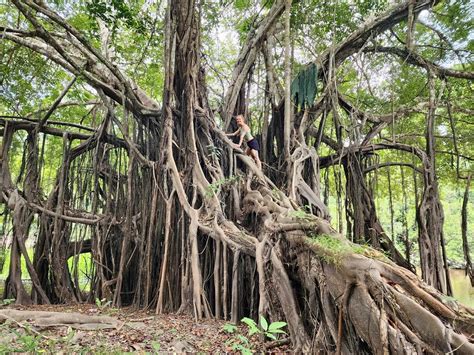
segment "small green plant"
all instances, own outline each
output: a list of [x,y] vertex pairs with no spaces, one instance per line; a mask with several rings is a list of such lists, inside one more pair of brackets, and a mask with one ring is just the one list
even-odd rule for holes
[[225,324],[223,328],[225,332],[229,333],[233,333],[238,329],[237,326],[229,323],[228,323],[226,324]]
[[8,352],[36,352],[41,341],[41,336],[32,333],[30,326],[27,323],[24,327],[20,332],[10,326],[12,324],[8,322],[4,323],[8,328],[9,333],[14,334],[15,338],[14,342],[10,344],[10,349],[9,347]]
[[262,315],[260,318],[260,329],[254,320],[249,318],[243,318],[242,321],[244,323],[248,326],[250,336],[254,334],[264,334],[268,338],[275,340],[277,339],[278,334],[287,334],[281,328],[285,327],[288,324],[285,322],[273,322],[269,324],[265,318]]
[[262,334],[267,338],[274,340],[277,340],[278,334],[287,334],[283,329],[288,323],[277,321],[279,322],[273,322],[269,324],[267,320],[261,315],[259,326],[253,319],[245,317],[240,320],[247,326],[247,336],[242,334],[238,333],[238,327],[232,324],[227,323],[224,327],[225,332],[235,335],[227,340],[225,344],[230,347],[234,351],[239,351],[243,354],[251,354],[253,349],[250,339],[253,336],[257,334]]
[[24,352],[32,352],[36,351],[38,346],[41,339],[39,336],[31,335],[23,335],[18,338],[17,342],[19,342],[20,347],[15,351]]
[[251,346],[250,341],[247,337],[241,334],[236,334],[236,335],[225,342],[225,345],[231,348],[232,351],[239,351],[243,354],[245,355],[252,354],[252,350]]
[[222,154],[221,149],[213,145],[208,145],[207,148],[210,156],[217,158],[220,158]]
[[105,309],[111,305],[111,300],[107,301],[106,298],[101,299],[97,298],[95,300],[96,305],[100,310],[104,310]]
[[2,305],[5,306],[9,305],[15,302],[15,299],[5,299],[2,301]]
[[236,182],[240,181],[241,177],[238,175],[232,175],[231,177],[225,178],[220,179],[208,185],[206,192],[206,197],[211,197],[215,194],[216,194],[223,188],[231,185]]
[[67,328],[67,332],[65,336],[61,337],[61,341],[67,344],[68,343],[73,339],[76,334],[76,332],[73,328],[69,327]]
[[161,348],[161,344],[159,342],[155,341],[154,340],[151,344],[152,347],[155,352],[159,352]]
[[298,219],[307,221],[312,219],[313,217],[313,215],[308,211],[311,211],[311,207],[308,205],[307,205],[303,207],[305,208],[300,208],[294,211],[290,211],[288,214],[290,217]]

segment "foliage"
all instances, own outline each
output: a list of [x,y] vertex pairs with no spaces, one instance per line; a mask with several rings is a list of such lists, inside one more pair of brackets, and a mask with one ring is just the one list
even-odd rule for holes
[[97,344],[94,348],[84,347],[78,347],[73,340],[74,337],[77,333],[77,331],[69,327],[65,331],[53,336],[47,336],[40,333],[31,325],[25,321],[20,324],[14,323],[8,319],[6,322],[0,325],[0,354],[15,352],[26,353],[56,353],[58,349],[66,349],[70,350],[73,345],[76,350],[81,350],[81,352],[88,352],[92,350],[97,351],[101,351],[109,353],[115,349],[104,344]]
[[221,158],[222,152],[220,148],[213,145],[208,145],[207,148],[210,156],[215,157],[217,159]]
[[89,11],[90,15],[96,18],[99,18],[108,24],[116,27],[119,21],[123,22],[127,27],[135,29],[139,32],[143,33],[146,29],[145,19],[138,17],[139,9],[128,4],[123,0],[113,0],[109,1],[97,0],[91,0],[86,5],[87,10]]
[[3,299],[2,302],[2,306],[7,306],[14,303],[15,301],[15,299]]
[[161,344],[159,342],[155,341],[154,340],[151,344],[153,349],[155,352],[159,352],[161,348]]
[[309,221],[313,219],[314,218],[311,212],[311,209],[309,205],[307,205],[303,207],[305,208],[299,208],[293,211],[291,211],[288,213],[290,217],[305,221]]
[[111,305],[111,301],[106,299],[106,298],[101,299],[97,298],[95,300],[96,305],[100,310],[104,310],[105,309]]
[[219,193],[220,192],[222,188],[228,187],[240,181],[241,177],[238,175],[234,175],[227,178],[222,178],[208,185],[207,189],[206,194],[207,197],[211,197],[215,194]]
[[238,332],[239,328],[235,325],[227,323],[223,328],[227,333],[234,334],[227,342],[227,345],[234,351],[240,351],[244,354],[251,354],[254,347],[251,342],[251,338],[256,335],[262,335],[267,338],[274,340],[277,340],[278,334],[285,334],[287,333],[281,329],[288,325],[286,322],[277,321],[269,324],[265,317],[261,316],[259,325],[253,319],[245,317],[240,320],[247,326],[247,335],[241,334]]
[[388,260],[388,258],[385,254],[366,245],[354,244],[346,240],[342,240],[326,235],[309,235],[311,242],[317,247],[317,251],[321,258],[326,262],[334,265],[339,266],[344,256],[351,253],[360,254],[372,258],[383,260]]
[[249,335],[258,334],[262,334],[271,339],[276,340],[278,334],[287,334],[281,328],[285,327],[287,324],[286,322],[276,321],[278,322],[273,322],[269,324],[265,318],[266,317],[260,316],[260,327],[257,326],[256,322],[252,319],[246,317],[240,320],[248,326]]
[[[35,335],[22,335],[17,332],[13,331],[18,337],[18,342],[17,340],[18,345],[14,349],[15,352],[33,352],[37,350],[38,344],[41,338],[39,336]],[[0,346],[0,351],[10,351],[13,349],[9,348],[1,349],[1,347]]]
[[[10,257],[11,251],[8,249],[5,254],[5,262],[3,266],[3,270],[0,270],[0,279],[5,279],[8,275],[10,263]],[[29,274],[28,273],[26,265],[26,262],[23,256],[21,258],[21,271],[24,278],[27,278]],[[29,248],[28,250],[28,254],[31,259],[33,258],[33,249]]]
[[226,323],[223,328],[224,331],[228,333],[233,333],[239,328],[236,325],[228,323]]

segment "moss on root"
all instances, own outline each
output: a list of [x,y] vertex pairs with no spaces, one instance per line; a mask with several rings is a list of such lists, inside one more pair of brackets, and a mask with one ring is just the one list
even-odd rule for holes
[[383,261],[388,260],[386,255],[379,251],[378,251],[367,245],[361,245],[355,244],[347,240],[343,240],[336,237],[323,234],[321,235],[312,234],[308,236],[310,241],[315,247],[317,254],[326,262],[338,266],[346,255],[353,254],[357,254]]

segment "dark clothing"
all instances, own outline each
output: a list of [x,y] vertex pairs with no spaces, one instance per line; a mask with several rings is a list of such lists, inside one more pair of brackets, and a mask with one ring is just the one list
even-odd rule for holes
[[251,149],[259,151],[260,149],[258,141],[254,138],[250,140],[247,143],[248,147]]

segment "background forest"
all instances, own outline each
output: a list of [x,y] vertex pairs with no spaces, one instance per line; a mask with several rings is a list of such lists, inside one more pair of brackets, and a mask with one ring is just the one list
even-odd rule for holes
[[[281,189],[295,202],[287,216],[304,226],[314,217],[329,221],[335,230],[352,242],[377,249],[399,265],[414,270],[431,286],[451,296],[450,282],[431,275],[432,269],[464,268],[474,284],[471,261],[474,229],[474,191],[467,186],[474,169],[474,6],[470,0],[422,1],[295,1],[251,0],[186,2],[106,0],[75,1],[59,0],[51,1],[0,1],[0,131],[4,162],[0,211],[0,266],[4,297],[19,299],[20,289],[13,276],[29,279],[34,268],[32,299],[34,303],[106,298],[115,304],[134,304],[162,311],[182,309],[186,296],[194,292],[194,314],[209,316],[205,299],[196,302],[196,284],[187,271],[166,280],[177,288],[162,296],[167,256],[154,260],[167,251],[168,235],[191,235],[194,218],[177,187],[170,156],[163,153],[169,138],[186,199],[193,208],[214,196],[222,202],[208,202],[230,220],[237,220],[239,207],[249,215],[241,220],[247,234],[258,233],[260,210],[245,211],[243,193],[251,167],[230,157],[219,131],[233,131],[233,116],[244,113],[262,148],[263,175],[274,183],[273,196]],[[209,292],[209,311],[228,318],[227,303],[232,304],[232,320],[247,314],[261,314],[262,293],[250,304],[240,304],[214,290],[212,270],[229,270],[229,291],[234,290],[232,266],[242,261],[240,281],[247,286],[258,263],[240,247],[226,260],[218,240],[207,249],[205,218],[199,216],[198,243],[188,245],[169,242],[169,265],[183,265],[184,255],[200,254],[199,276],[203,271],[203,293]],[[474,306],[473,290],[465,273],[453,275],[454,295],[467,305]],[[34,213],[20,218],[10,204],[16,187]],[[59,242],[66,271],[55,274],[54,246],[56,235],[67,235]],[[15,217],[30,221],[22,232],[26,250],[15,248]],[[209,184],[199,187],[201,179],[188,158],[194,148]],[[180,118],[190,106],[215,124],[198,118],[189,126]],[[197,93],[194,100],[184,102],[190,71]],[[222,229],[234,244],[240,223],[230,227],[224,221]],[[439,249],[423,251],[423,238],[439,238]],[[192,18],[192,30],[180,32],[179,17]],[[305,339],[294,340],[295,322],[288,321],[296,349],[307,346]],[[287,144],[293,152],[309,150],[308,157],[286,155]],[[174,133],[167,133],[166,116],[174,115]],[[191,126],[195,128],[196,145],[186,138]],[[292,129],[287,138],[285,118],[291,117]],[[443,260],[429,264],[434,250]],[[126,278],[132,274],[139,275],[138,286]],[[98,220],[112,214],[108,228]],[[12,268],[16,252],[23,267]],[[143,271],[135,252],[147,260]],[[288,315],[284,304],[283,311],[267,311],[274,315]],[[186,294],[184,278],[195,289]],[[189,268],[195,276],[198,265],[191,263]],[[191,57],[192,66],[178,55]],[[170,232],[165,225],[171,223],[177,230]],[[54,235],[48,243],[40,235]],[[170,174],[159,170],[161,166],[169,167]],[[49,252],[49,264],[41,264]],[[292,106],[284,105],[290,95]],[[171,86],[170,75],[178,78]],[[98,163],[99,154],[107,159]],[[133,91],[137,99],[128,99]]]

